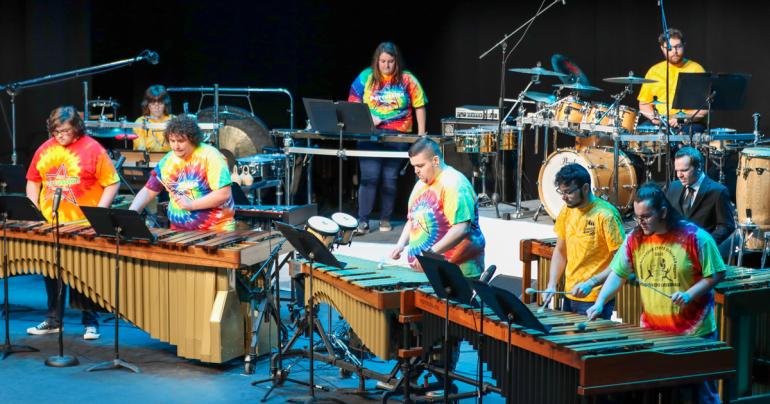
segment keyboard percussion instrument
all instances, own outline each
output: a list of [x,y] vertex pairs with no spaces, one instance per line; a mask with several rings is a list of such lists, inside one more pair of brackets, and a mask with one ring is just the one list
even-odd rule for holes
[[[272,248],[282,240],[277,232],[244,230],[231,232],[179,231],[165,229],[152,229],[157,241],[152,243],[139,241],[121,242],[120,253],[121,316],[153,337],[176,346],[178,356],[213,363],[222,363],[245,354],[250,338],[246,332],[248,325],[248,305],[240,301],[236,288],[237,272],[266,260]],[[64,281],[108,311],[113,310],[114,292],[114,240],[95,236],[94,230],[84,222],[60,225],[61,261]],[[13,275],[34,274],[55,278],[57,273],[54,262],[53,225],[40,222],[21,222],[9,221],[7,225],[9,262],[9,273]]]

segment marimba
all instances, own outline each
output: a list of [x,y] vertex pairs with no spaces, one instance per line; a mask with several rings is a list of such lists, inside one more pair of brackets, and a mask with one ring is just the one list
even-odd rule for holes
[[[577,323],[584,321],[586,317],[564,312],[548,310],[537,316],[541,322],[552,327],[549,335],[513,324],[510,329],[511,370],[506,370],[506,358],[508,351],[509,325],[487,311],[484,319],[484,359],[508,403],[577,403],[596,396],[629,392],[647,392],[666,387],[731,376],[735,371],[733,350],[723,342],[644,329],[635,326],[604,320],[590,322],[583,332],[578,329]],[[422,345],[428,347],[443,340],[446,304],[427,287],[405,292],[404,301],[411,301],[415,310],[404,315],[423,314],[422,327]],[[481,320],[480,310],[449,302],[450,340],[466,340],[478,346]],[[537,305],[530,304],[529,308],[536,312]]]
[[[389,266],[378,269],[378,263],[364,259],[337,255],[338,260],[347,264],[344,269],[314,264],[314,273],[313,294],[315,301],[329,304],[337,310],[370,351],[380,358],[389,359],[396,357],[400,342],[398,316],[401,310],[401,292],[428,283],[425,274],[405,267]],[[309,262],[302,262],[302,273],[309,273],[310,267]],[[305,286],[305,301],[310,299],[310,289]]]
[[[521,239],[520,244],[520,259],[523,263],[522,284],[522,291],[530,287],[532,270],[531,265],[532,261],[538,260],[537,277],[537,290],[545,290],[547,286],[551,259],[556,243],[556,238],[551,239]],[[616,296],[616,308],[618,315],[624,323],[639,325],[642,310],[641,295],[638,286],[625,283]],[[531,302],[531,297],[525,294],[521,299],[526,303]],[[564,285],[563,278],[558,284],[558,289],[563,291]],[[542,304],[542,295],[538,295],[538,303]]]
[[[121,316],[153,337],[176,346],[178,356],[205,362],[222,363],[244,354],[250,338],[246,334],[248,319],[248,304],[240,302],[235,286],[237,270],[267,260],[272,248],[280,242],[279,235],[273,232],[243,231],[221,233],[198,231],[181,232],[165,230],[152,230],[158,239],[156,243],[134,242],[120,243]],[[113,310],[114,292],[114,240],[96,237],[93,229],[83,223],[60,226],[61,262],[64,281],[107,310]],[[56,277],[53,225],[37,222],[8,222],[9,273],[13,275],[39,274],[52,278]]]

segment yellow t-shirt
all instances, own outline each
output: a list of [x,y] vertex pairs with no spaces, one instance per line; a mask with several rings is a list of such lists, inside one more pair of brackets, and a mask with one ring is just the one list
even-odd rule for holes
[[[612,252],[618,249],[623,242],[625,235],[620,214],[612,204],[600,198],[594,197],[592,202],[582,208],[569,208],[565,206],[558,215],[554,226],[554,230],[558,238],[565,240],[567,260],[565,271],[565,291],[569,292],[578,284],[585,281],[606,269],[612,260],[613,256]],[[596,286],[589,295],[583,298],[569,297],[574,300],[593,302],[598,296],[600,288]]]
[[[657,83],[647,83],[642,85],[637,100],[643,103],[648,103],[653,101],[656,95],[659,102],[666,102],[666,61],[661,61],[650,68],[644,78],[657,80]],[[670,101],[668,101],[670,114],[673,115],[683,110],[674,110],[672,107],[673,101],[677,86],[679,73],[700,73],[705,72],[704,68],[699,64],[691,60],[685,59],[684,64],[680,67],[669,64],[669,89]],[[660,104],[655,106],[661,115],[666,115],[666,104]],[[695,110],[684,110],[685,113],[693,113]]]
[[[133,140],[133,150],[141,150],[161,152],[166,152],[171,150],[169,145],[164,136],[164,130],[154,130],[150,129],[134,128],[133,132],[139,137]],[[172,117],[169,115],[165,115],[162,119],[156,119],[145,116],[139,118],[134,122],[139,123],[162,123],[167,121]]]

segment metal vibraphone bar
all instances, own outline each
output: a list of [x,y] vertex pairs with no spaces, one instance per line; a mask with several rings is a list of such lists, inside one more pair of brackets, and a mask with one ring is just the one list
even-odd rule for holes
[[[608,394],[631,394],[657,400],[659,391],[666,392],[668,388],[710,379],[729,377],[734,373],[734,350],[722,342],[646,329],[605,320],[591,322],[582,330],[576,325],[586,317],[570,313],[549,310],[536,315],[541,322],[552,327],[548,335],[513,324],[509,337],[509,325],[489,313],[484,319],[484,358],[509,403],[537,403],[541,402],[576,403]],[[443,339],[444,301],[433,295],[430,287],[405,292],[413,302],[413,308],[424,315],[422,326],[422,346],[429,347]],[[449,302],[450,339],[468,340],[474,345],[478,344],[481,317],[479,310]],[[506,370],[507,340],[511,338],[511,370]]]
[[[121,316],[153,337],[176,346],[178,356],[213,363],[222,363],[244,354],[249,340],[245,331],[248,323],[248,304],[241,302],[235,289],[236,270],[248,264],[263,261],[268,257],[274,234],[266,232],[237,232],[225,233],[181,232],[163,230],[154,232],[160,236],[158,244],[138,243],[121,243],[120,272]],[[114,241],[93,237],[93,230],[81,224],[61,225],[61,263],[64,281],[71,287],[81,292],[106,310],[113,311],[114,293]],[[9,273],[13,275],[38,274],[52,278],[56,277],[52,228],[49,224],[21,222],[9,222],[8,233]]]
[[[537,290],[543,290],[547,288],[550,264],[556,239],[521,239],[520,244],[520,258],[523,264],[522,285],[522,290],[530,287],[532,275],[532,261],[538,261],[537,272]],[[616,309],[619,317],[625,323],[639,325],[642,310],[641,295],[638,286],[625,283],[616,296]],[[531,297],[525,294],[521,299],[526,303],[531,302]],[[563,291],[564,283],[563,278],[558,284],[558,289]],[[542,305],[542,296],[538,294],[537,302]],[[555,301],[556,308],[560,308],[559,303]]]

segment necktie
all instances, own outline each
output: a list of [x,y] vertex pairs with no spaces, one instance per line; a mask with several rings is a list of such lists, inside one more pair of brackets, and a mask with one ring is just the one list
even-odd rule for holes
[[687,186],[686,189],[684,198],[682,202],[682,210],[685,214],[689,213],[690,208],[692,203],[694,194],[694,190],[691,186]]

